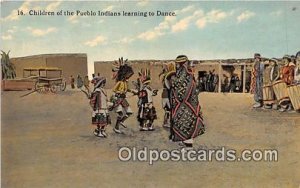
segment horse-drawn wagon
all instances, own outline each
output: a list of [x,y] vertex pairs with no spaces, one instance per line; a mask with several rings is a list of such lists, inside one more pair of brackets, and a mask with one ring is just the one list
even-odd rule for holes
[[62,70],[58,68],[54,67],[45,67],[43,68],[24,68],[23,71],[23,77],[26,78],[35,80],[35,91],[40,92],[48,92],[50,91],[54,93],[58,91],[64,91],[66,88],[66,82],[62,75]]

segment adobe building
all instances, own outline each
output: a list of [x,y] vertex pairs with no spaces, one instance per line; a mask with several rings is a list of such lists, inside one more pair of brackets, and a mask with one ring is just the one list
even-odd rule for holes
[[24,68],[33,68],[56,67],[60,69],[62,69],[62,75],[68,82],[71,74],[74,78],[75,77],[79,74],[83,77],[87,75],[88,75],[87,59],[87,55],[83,53],[70,53],[66,54],[45,54],[22,57],[11,58],[11,62],[15,65],[16,75],[19,79],[24,77],[23,72]]
[[[222,86],[226,80],[230,79],[232,75],[236,75],[242,80],[243,88],[243,92],[246,92],[246,84],[250,85],[250,78],[253,61],[252,59],[238,59],[240,60],[232,59],[226,60],[193,60],[195,68],[195,76],[197,80],[201,72],[209,73],[209,71],[212,71],[219,76],[218,91],[222,93]],[[128,63],[132,66],[135,73],[130,80],[135,82],[138,77],[138,73],[141,68],[149,68],[151,72],[152,83],[151,84],[153,88],[158,89],[162,88],[162,83],[159,77],[160,72],[161,74],[163,62],[164,63],[174,62],[174,60],[129,60]],[[112,78],[112,70],[113,66],[112,65],[113,61],[95,61],[94,66],[95,74],[100,73],[100,75],[107,78],[106,88],[112,88],[116,82],[110,78]],[[129,85],[130,84],[132,86],[130,81]]]

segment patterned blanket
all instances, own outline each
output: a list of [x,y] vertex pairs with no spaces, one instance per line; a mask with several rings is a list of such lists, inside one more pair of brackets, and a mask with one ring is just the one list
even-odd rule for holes
[[171,136],[170,136],[173,141],[183,141],[188,139],[197,137],[205,132],[205,128],[201,111],[201,107],[198,100],[198,96],[199,92],[197,91],[196,86],[195,80],[193,74],[187,69],[186,65],[182,65],[179,69],[176,70],[176,74],[172,78],[171,101],[172,105],[171,132]]

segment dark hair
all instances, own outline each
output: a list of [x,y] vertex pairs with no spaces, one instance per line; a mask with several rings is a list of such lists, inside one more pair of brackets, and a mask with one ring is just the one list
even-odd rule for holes
[[185,55],[178,55],[176,58],[176,59],[181,58],[187,58],[187,56]]
[[255,53],[254,56],[254,58],[261,58],[261,55],[259,53]]
[[130,66],[126,64],[122,66],[120,66],[116,79],[116,81],[123,81],[131,77],[134,73],[134,72],[131,66]]
[[300,56],[300,52],[299,50],[296,54],[296,58],[298,58]]

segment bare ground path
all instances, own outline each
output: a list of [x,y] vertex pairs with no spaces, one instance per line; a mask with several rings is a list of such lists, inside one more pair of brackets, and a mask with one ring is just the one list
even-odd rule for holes
[[[166,162],[158,161],[151,166],[146,162],[121,162],[118,158],[118,148],[125,146],[141,148],[146,146],[151,149],[177,149],[177,145],[168,141],[168,131],[161,127],[163,112],[160,107],[160,97],[155,97],[155,105],[159,113],[155,132],[139,132],[137,123],[134,116],[126,122],[128,127],[125,131],[126,135],[117,135],[112,131],[112,127],[108,127],[109,138],[101,139],[93,136],[90,124],[90,108],[84,95],[78,91],[67,91],[58,95],[50,94],[33,94],[23,98],[18,97],[27,92],[2,92],[2,115],[1,119],[2,137],[2,187],[104,187],[260,187],[300,187],[300,166],[299,161],[300,151],[300,114],[292,113],[281,113],[273,111],[251,109],[252,96],[248,94],[225,94],[201,93],[200,98],[207,127],[207,132],[196,140],[195,149],[203,148],[216,149],[223,147],[239,150],[248,149],[277,149],[279,153],[279,162],[174,162],[170,161]],[[135,113],[136,111],[136,98],[131,96],[129,100]]]

